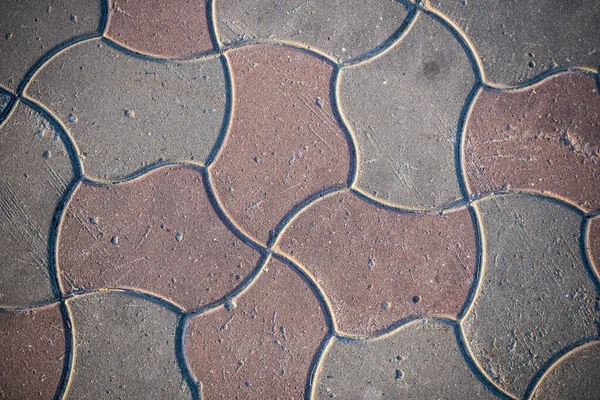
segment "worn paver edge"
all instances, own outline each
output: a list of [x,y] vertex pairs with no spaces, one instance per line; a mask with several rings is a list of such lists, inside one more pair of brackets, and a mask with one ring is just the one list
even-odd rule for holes
[[[583,216],[580,228],[580,241],[579,239],[581,257],[587,273],[589,277],[592,281],[596,289],[596,295],[597,307],[600,307],[600,273],[599,269],[600,266],[596,265],[591,253],[591,248],[589,244],[591,234],[590,227],[592,219],[588,215]],[[600,223],[600,220],[596,221]]]

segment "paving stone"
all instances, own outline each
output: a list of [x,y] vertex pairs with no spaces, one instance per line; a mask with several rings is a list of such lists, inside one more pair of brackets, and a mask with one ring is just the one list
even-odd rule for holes
[[275,2],[268,0],[252,0],[241,2],[230,0],[216,2],[217,25],[221,41],[226,44],[235,44],[251,41],[271,40],[288,41],[311,47],[341,61],[360,56],[373,50],[384,43],[401,25],[407,15],[406,9],[401,3],[394,0],[345,0],[300,2],[291,0],[286,0]]
[[316,399],[338,398],[351,400],[368,399],[459,399],[496,399],[482,383],[477,380],[462,356],[452,326],[442,322],[423,320],[418,320],[402,327],[391,335],[372,340],[353,342],[344,342],[334,339],[322,362],[316,386]]
[[585,399],[590,400],[597,399],[600,385],[600,376],[597,372],[600,367],[600,342],[594,342],[577,349],[558,363],[544,378],[541,382],[533,397],[534,400],[549,399]]
[[460,0],[427,0],[429,4],[449,17],[468,37],[472,42],[482,61],[487,81],[506,86],[516,86],[525,82],[544,72],[555,68],[586,67],[596,69],[600,63],[600,53],[596,51],[600,38],[597,22],[600,18],[600,3],[594,0],[581,0],[574,2],[565,2],[561,0],[542,0],[534,2],[498,2],[494,0],[466,1]]
[[106,292],[80,296],[68,300],[68,305],[72,313],[76,344],[73,369],[67,399],[97,399],[101,398],[114,399],[191,399],[191,394],[178,365],[175,350],[175,334],[179,316],[156,303],[125,293]]
[[102,0],[55,0],[51,2],[42,2],[34,0],[4,0],[0,8],[0,55],[0,84],[10,89],[15,90],[29,69],[35,64],[37,60],[54,47],[63,42],[80,35],[97,33],[100,20]]
[[226,210],[235,222],[251,235],[265,243],[269,238],[269,234],[292,207],[309,196],[327,187],[344,184],[349,174],[350,156],[347,141],[332,112],[329,92],[332,69],[330,65],[307,53],[289,48],[276,46],[252,46],[229,53],[233,72],[236,97],[232,125],[222,152],[212,170],[216,191]]
[[403,40],[387,54],[368,63],[345,69],[341,77],[340,97],[343,110],[357,138],[360,156],[358,186],[377,198],[404,207],[423,209],[439,208],[461,198],[456,172],[455,159],[456,133],[460,114],[466,98],[475,81],[470,63],[460,45],[448,30],[428,16],[421,15]]
[[258,252],[245,245],[226,228],[213,209],[204,191],[202,174],[198,171],[189,167],[172,166],[162,168],[133,181],[116,185],[100,186],[84,183],[76,191],[67,211],[60,236],[59,259],[62,280],[67,290],[127,287],[151,292],[175,302],[189,310],[219,299],[241,283],[243,278],[253,269],[259,257]]
[[477,98],[466,131],[465,154],[465,168],[472,191],[486,193],[508,187],[552,195],[576,204],[585,210],[599,209],[600,205],[600,139],[598,132],[600,125],[600,99],[595,79],[587,75],[572,73],[558,75],[533,88],[517,92],[507,92],[484,91]]
[[203,315],[196,316],[189,321],[186,337],[186,352],[191,369],[201,385],[203,398],[286,399],[303,399],[308,374],[312,360],[327,331],[326,323],[318,301],[302,278],[281,262],[275,260],[270,262],[258,279],[250,289],[232,302],[230,307],[221,307]]
[[49,235],[54,213],[60,200],[73,177],[73,171],[71,161],[59,134],[47,120],[27,106],[20,103],[6,122],[0,129],[0,163],[2,170],[0,181],[0,278],[0,306],[24,307],[54,299],[48,267],[49,254],[48,249]]
[[600,276],[600,217],[596,217],[590,221],[588,249],[592,263],[596,269],[597,272]]
[[59,384],[62,372],[65,352],[65,341],[62,317],[57,303],[50,306],[19,312],[0,312],[0,356],[3,360],[0,364],[0,399],[53,399]]
[[218,57],[194,62],[159,63],[130,56],[98,40],[89,41],[70,48],[44,67],[26,93],[48,106],[65,124],[79,146],[87,176],[103,179],[122,179],[157,161],[192,161],[202,163],[209,154],[217,139],[222,125],[225,103],[225,82],[222,67]]
[[194,57],[212,49],[206,14],[206,6],[204,1],[182,0],[173,1],[161,0],[110,0],[110,21],[107,33],[107,37],[132,50],[141,53],[157,57],[181,59]]
[[478,203],[481,212],[486,243],[485,268],[480,294],[464,324],[467,339],[477,360],[490,377],[503,389],[520,397],[533,377],[554,354],[577,341],[597,335],[600,321],[600,309],[595,308],[597,292],[582,262],[579,245],[581,217],[570,208],[546,199],[525,195],[501,195]]
[[369,335],[386,328],[406,317],[419,314],[456,316],[462,308],[473,280],[475,257],[475,244],[474,229],[468,210],[464,209],[441,216],[408,214],[384,209],[364,201],[349,192],[331,196],[307,209],[292,223],[282,238],[279,247],[297,260],[313,274],[332,303],[340,331],[357,335]]

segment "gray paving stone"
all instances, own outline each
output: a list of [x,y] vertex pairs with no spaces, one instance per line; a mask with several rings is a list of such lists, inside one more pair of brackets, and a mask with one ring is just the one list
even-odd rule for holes
[[87,176],[108,180],[121,179],[159,160],[203,162],[213,148],[223,121],[226,91],[223,69],[218,58],[187,62],[164,63],[145,60],[124,53],[98,40],[91,40],[68,49],[59,55],[43,68],[27,90],[27,94],[47,105],[65,124],[75,139],[80,151]]
[[401,328],[390,335],[377,339],[350,343],[334,340],[327,352],[319,374],[316,389],[316,399],[327,399],[331,398],[355,400],[370,399],[490,399],[496,398],[475,376],[463,358],[459,349],[453,327],[445,323],[425,320],[417,320]]
[[454,158],[458,123],[462,107],[474,83],[474,77],[469,60],[460,45],[451,33],[436,21],[425,15],[420,15],[412,28],[401,42],[387,54],[368,63],[345,69],[341,77],[340,99],[343,110],[358,140],[360,158],[358,186],[377,198],[404,207],[423,209],[439,208],[460,198]]
[[191,399],[191,394],[178,366],[175,354],[175,335],[178,319],[176,314],[155,303],[124,293],[107,292],[81,296],[69,300],[68,305],[72,313],[76,345],[73,371],[67,399]]
[[596,308],[597,291],[582,262],[579,244],[581,217],[571,209],[552,201],[537,197],[513,194],[494,197],[478,203],[482,216],[486,244],[485,267],[481,291],[464,325],[467,339],[477,360],[490,377],[503,389],[520,397],[533,377],[545,363],[558,352],[577,341],[597,335],[600,321],[600,310]]
[[283,40],[307,45],[319,51],[323,51],[329,55],[341,61],[356,57],[371,51],[387,40],[401,25],[407,14],[405,7],[397,0],[325,0],[309,1],[283,0],[279,1],[265,0],[250,0],[246,1],[224,0],[216,2],[216,10],[218,31],[221,41],[226,44],[265,40]]

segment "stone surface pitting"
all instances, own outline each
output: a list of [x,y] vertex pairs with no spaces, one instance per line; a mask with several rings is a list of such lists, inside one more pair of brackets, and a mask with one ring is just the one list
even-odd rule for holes
[[56,0],[49,2],[43,2],[35,0],[4,0],[0,6],[0,60],[0,84],[14,90],[18,87],[28,70],[45,54],[59,44],[81,35],[91,35],[97,33],[101,17],[101,7],[103,0]]
[[72,164],[60,135],[48,121],[35,111],[20,102],[0,130],[0,165],[2,169],[0,180],[0,250],[0,306],[23,307],[53,299],[52,282],[49,269],[49,252],[48,243],[54,213],[73,176]]
[[212,49],[206,13],[206,2],[193,0],[110,0],[110,17],[108,29],[106,35],[116,42],[134,51],[156,57],[181,59],[195,57]]
[[45,104],[65,125],[77,143],[87,176],[100,179],[119,180],[142,170],[151,164],[161,161],[187,161],[203,163],[216,143],[223,121],[226,96],[224,70],[218,57],[196,61],[163,63],[141,59],[124,53],[97,39],[70,47],[52,60],[38,73],[27,91],[27,95]]
[[119,399],[191,399],[191,393],[177,362],[175,348],[175,334],[178,322],[178,315],[156,303],[125,293],[106,292],[81,296],[68,300],[67,304],[72,314],[76,346],[67,399],[98,399],[102,398]]
[[474,84],[475,80],[469,59],[452,33],[431,17],[421,14],[403,39],[389,52],[371,62],[344,69],[342,73],[340,87],[340,99],[343,111],[358,141],[360,159],[357,185],[372,196],[402,207],[417,209],[429,209],[440,208],[461,198],[456,169],[455,155],[456,137],[460,114],[466,99]]
[[341,61],[367,54],[382,45],[402,24],[407,15],[405,7],[397,0],[330,0],[306,1],[285,0],[275,2],[268,0],[252,0],[240,2],[235,0],[216,1],[217,28],[220,39],[224,44],[236,44],[250,41],[271,40],[286,41],[303,44]]
[[380,331],[409,316],[438,314],[456,317],[464,304],[473,282],[475,259],[475,236],[470,213],[466,208],[440,216],[408,214],[384,209],[363,200],[349,192],[328,197],[301,213],[283,234],[278,248],[289,254],[312,273],[330,300],[339,330],[353,335],[369,335]]
[[541,0],[533,2],[498,2],[494,0],[469,1],[461,0],[426,0],[425,4],[442,12],[467,35],[472,42],[482,61],[487,81],[504,86],[515,86],[526,82],[546,71],[558,68],[583,67],[595,69],[600,65],[600,53],[597,49],[600,38],[600,32],[597,22],[600,18],[600,3],[594,0],[582,0],[574,2],[565,2],[561,0]]
[[598,398],[598,388],[600,388],[600,376],[597,372],[600,368],[600,342],[596,341],[576,349],[555,365],[543,379],[534,393],[533,400],[552,399],[571,399],[592,400]]
[[322,361],[316,387],[316,399],[338,398],[351,400],[374,399],[491,399],[497,398],[477,379],[465,361],[457,344],[454,328],[450,324],[431,320],[418,320],[401,327],[390,335],[372,340],[345,343],[334,339]]
[[192,318],[189,322],[185,338],[188,361],[195,377],[201,384],[203,398],[212,399],[265,399],[269,398],[288,399],[304,399],[305,387],[311,363],[320,344],[327,332],[327,325],[320,305],[308,285],[289,267],[277,260],[272,260],[250,288],[230,304]]
[[133,181],[114,185],[99,186],[86,183],[77,188],[67,209],[60,238],[59,265],[63,285],[67,290],[113,288],[133,288],[157,294],[181,305],[189,311],[220,299],[242,282],[258,261],[259,253],[246,245],[227,229],[213,209],[205,192],[201,171],[189,167],[172,166],[161,168]]
[[533,377],[553,355],[576,342],[597,335],[600,321],[600,310],[596,305],[598,293],[583,264],[579,247],[581,216],[566,206],[541,198],[515,194],[499,196],[476,203],[480,209],[486,246],[486,258],[481,290],[464,324],[467,340],[476,358],[486,372],[502,389],[521,397]]
[[348,177],[350,165],[350,154],[346,137],[334,117],[330,100],[330,87],[332,66],[306,52],[285,47],[264,45],[248,47],[228,53],[234,78],[235,103],[232,124],[221,153],[211,170],[217,194],[225,209],[240,227],[263,243],[268,241],[270,233],[287,213],[299,202],[325,188],[345,184]]
[[53,399],[60,382],[65,354],[65,340],[62,317],[58,303],[46,307],[20,312],[0,312],[0,355],[2,359],[0,366],[0,399]]
[[472,191],[484,193],[501,190],[506,187],[542,193],[561,198],[577,205],[587,211],[600,209],[600,99],[596,79],[588,74],[564,73],[544,81],[532,88],[517,92],[482,91],[476,98],[467,127],[464,152],[467,177]]

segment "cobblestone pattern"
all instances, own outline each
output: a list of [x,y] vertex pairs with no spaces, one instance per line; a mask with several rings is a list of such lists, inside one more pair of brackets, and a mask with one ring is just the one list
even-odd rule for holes
[[268,399],[384,399],[407,398],[597,399],[600,383],[600,107],[598,68],[598,2],[524,2],[404,0],[273,2],[127,0],[34,2],[9,0],[0,6],[0,248],[0,399],[178,398]]

